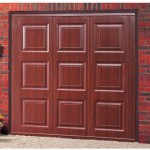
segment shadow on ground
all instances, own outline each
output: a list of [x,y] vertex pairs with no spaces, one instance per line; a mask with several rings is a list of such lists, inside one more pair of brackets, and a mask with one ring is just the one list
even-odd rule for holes
[[5,143],[3,142],[8,143],[10,143],[15,140],[7,139],[1,139],[0,137],[0,143]]
[[15,140],[13,139],[9,139],[6,137],[10,137],[8,135],[4,135],[0,134],[0,143],[11,143],[11,142]]

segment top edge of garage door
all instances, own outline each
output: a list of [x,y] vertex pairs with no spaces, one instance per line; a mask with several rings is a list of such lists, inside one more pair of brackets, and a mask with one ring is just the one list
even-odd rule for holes
[[115,15],[115,16],[119,15],[120,16],[128,16],[126,15],[130,16],[134,16],[136,14],[134,13],[123,13],[119,12],[113,13],[109,12],[105,13],[99,12],[101,13],[95,13],[91,12],[90,14],[90,12],[86,13],[78,12],[80,13],[69,13],[65,12],[67,13],[63,13],[59,12],[61,13],[47,12],[49,13],[45,12],[44,14],[40,14],[40,12],[37,13],[33,12],[28,13],[20,12],[12,12],[13,16],[20,16],[18,17],[23,16],[32,16],[30,15],[35,16],[68,16],[66,17],[71,16],[109,16],[107,15],[111,16]]

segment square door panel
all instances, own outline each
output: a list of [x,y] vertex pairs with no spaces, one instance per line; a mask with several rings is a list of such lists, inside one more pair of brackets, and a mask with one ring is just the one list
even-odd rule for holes
[[96,65],[96,89],[104,89],[108,90],[106,89],[115,90],[122,90],[123,88],[123,64],[103,64],[99,63],[97,64]]
[[80,101],[71,101],[59,100],[58,103],[58,127],[81,127],[83,128],[85,124],[85,115],[84,108],[85,110],[84,102]]
[[83,51],[85,50],[86,42],[85,44],[86,40],[86,35],[85,31],[86,26],[84,25],[59,25],[59,51],[70,51],[68,52],[75,51]]
[[47,100],[33,99],[22,99],[22,125],[32,125],[36,126],[40,125],[45,126],[47,125]]
[[59,68],[58,73],[58,88],[63,89],[84,89],[85,85],[84,87],[85,81],[85,64],[83,63],[59,63],[58,70]]
[[121,103],[110,103],[100,102],[96,102],[96,106],[95,111],[96,111],[95,118],[95,126],[96,124],[95,128],[98,129],[122,129],[123,127],[123,104]]
[[48,72],[49,74],[48,69],[49,71],[48,66],[49,66],[47,62],[35,63],[25,62],[21,65],[23,65],[22,70],[22,87],[25,88],[31,88],[35,89],[40,88],[48,88]]
[[26,51],[31,51],[29,52],[35,51],[33,52],[48,51],[49,49],[49,25],[25,25],[27,26],[23,26],[23,50]]
[[96,24],[95,37],[96,52],[97,50],[100,51],[98,50],[102,51],[104,50],[113,51],[117,51],[122,49],[122,25],[116,24],[99,24],[97,26]]

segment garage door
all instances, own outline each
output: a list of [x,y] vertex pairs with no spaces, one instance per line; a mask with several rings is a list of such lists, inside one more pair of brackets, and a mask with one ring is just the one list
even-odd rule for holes
[[135,13],[126,13],[122,14],[116,13],[101,13],[51,14],[27,14],[13,13],[11,19],[11,91],[11,134],[18,134],[43,135],[52,135],[78,137],[87,137],[113,139],[135,140],[135,84]]

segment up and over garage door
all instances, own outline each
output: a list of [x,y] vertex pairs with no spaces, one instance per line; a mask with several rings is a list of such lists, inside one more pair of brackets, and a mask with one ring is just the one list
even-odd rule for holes
[[52,135],[76,137],[83,137],[113,139],[135,140],[136,113],[135,112],[135,13],[90,13],[56,14],[13,13],[11,19],[11,95],[11,134],[18,134],[43,135]]

